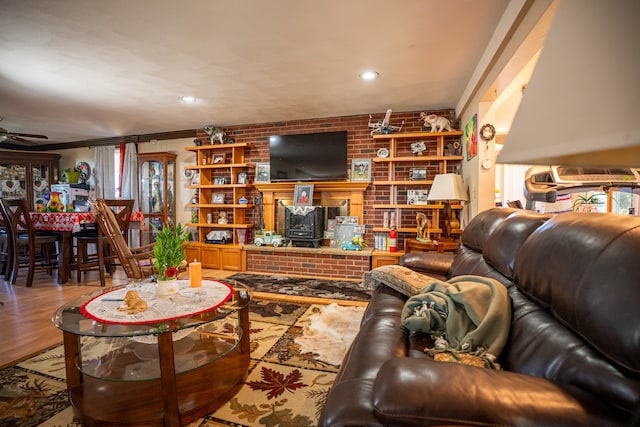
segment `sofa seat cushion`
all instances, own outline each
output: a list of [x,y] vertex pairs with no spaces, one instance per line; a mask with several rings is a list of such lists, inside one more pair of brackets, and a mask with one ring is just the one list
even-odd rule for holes
[[589,395],[574,387],[512,372],[498,371],[453,363],[439,362],[427,359],[399,358],[389,361],[382,367],[374,383],[373,396],[373,406],[377,417],[384,425],[395,426],[470,425],[497,426],[516,425],[520,427],[561,426],[602,426],[623,425],[628,414],[618,411],[614,413],[593,395]]

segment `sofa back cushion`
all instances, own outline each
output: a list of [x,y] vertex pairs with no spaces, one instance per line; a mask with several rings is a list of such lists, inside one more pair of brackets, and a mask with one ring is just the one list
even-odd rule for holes
[[610,214],[563,213],[549,220],[530,235],[517,254],[514,267],[514,286],[510,291],[513,303],[513,320],[508,354],[505,355],[507,368],[527,374],[539,376],[584,388],[623,408],[631,409],[640,402],[640,286],[640,218]]
[[530,234],[552,217],[552,215],[539,213],[525,210],[519,210],[510,215],[503,221],[497,225],[483,246],[483,257],[486,262],[504,276],[510,279],[513,279],[513,270],[515,261],[515,257],[519,250]]
[[483,248],[493,232],[505,219],[515,212],[520,211],[512,208],[494,208],[482,212],[475,216],[462,233],[460,248],[454,259],[448,274],[451,277],[462,275],[478,275],[493,278],[506,285],[510,285],[510,281],[498,272],[483,259]]

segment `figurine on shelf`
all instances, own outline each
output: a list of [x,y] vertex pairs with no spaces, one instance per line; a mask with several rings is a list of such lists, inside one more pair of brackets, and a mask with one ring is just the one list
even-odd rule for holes
[[227,212],[223,211],[222,211],[220,212],[219,213],[218,220],[218,224],[228,224]]
[[153,183],[152,202],[152,212],[157,213],[162,212],[162,196],[159,181],[158,183],[157,181]]
[[376,133],[384,134],[388,134],[394,131],[400,132],[404,124],[404,119],[400,126],[392,125],[390,123],[390,119],[392,112],[391,108],[386,111],[384,119],[374,123],[371,120],[373,115],[369,115],[368,127],[371,131],[371,137]]
[[425,213],[419,212],[416,214],[417,230],[417,235],[416,239],[420,242],[431,242],[430,235],[430,222]]
[[452,131],[451,125],[449,120],[442,116],[438,116],[434,114],[427,114],[421,111],[420,116],[420,120],[424,121],[424,127],[431,127],[430,132],[441,132],[444,130],[448,131]]
[[227,135],[223,128],[217,127],[212,126],[214,125],[204,125],[204,130],[210,138],[211,144],[214,144],[214,141],[218,141],[219,144],[232,144],[235,142],[234,138]]

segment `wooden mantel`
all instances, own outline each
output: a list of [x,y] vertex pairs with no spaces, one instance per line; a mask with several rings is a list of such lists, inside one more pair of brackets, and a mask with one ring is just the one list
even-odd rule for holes
[[349,216],[359,216],[360,223],[363,223],[364,211],[364,193],[367,189],[370,183],[358,181],[328,181],[308,182],[287,182],[265,183],[255,183],[254,186],[262,194],[263,202],[263,216],[265,229],[270,230],[275,230],[275,220],[276,204],[278,200],[287,199],[292,199],[294,194],[295,185],[300,184],[313,184],[314,204],[322,205],[322,200],[331,199],[341,199],[349,201]]

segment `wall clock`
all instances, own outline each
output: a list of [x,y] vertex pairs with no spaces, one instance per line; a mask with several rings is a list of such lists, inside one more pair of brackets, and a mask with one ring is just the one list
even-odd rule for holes
[[495,136],[496,131],[494,126],[490,124],[486,124],[481,127],[480,132],[480,136],[482,140],[488,142],[492,140]]

